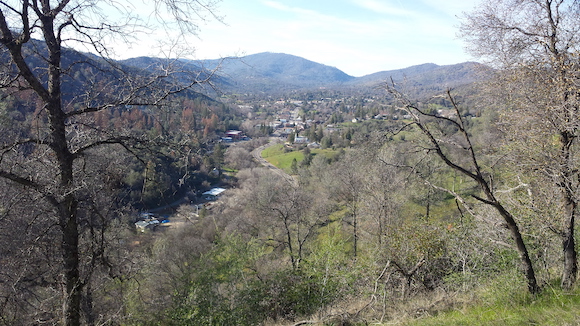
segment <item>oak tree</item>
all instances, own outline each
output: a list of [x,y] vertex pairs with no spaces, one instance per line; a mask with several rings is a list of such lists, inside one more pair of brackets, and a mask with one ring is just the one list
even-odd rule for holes
[[[481,194],[470,194],[474,199],[493,208],[501,217],[510,233],[521,262],[522,271],[526,279],[529,293],[537,293],[540,289],[536,277],[536,273],[525,241],[516,218],[498,196],[496,185],[489,179],[482,163],[482,157],[478,153],[473,143],[464,117],[449,90],[447,94],[455,112],[454,117],[441,116],[436,113],[428,112],[412,102],[396,89],[395,85],[385,84],[386,90],[399,101],[413,118],[413,121],[404,128],[414,127],[427,138],[427,145],[421,149],[426,153],[435,155],[448,167],[473,181]],[[465,199],[459,194],[451,189],[431,184],[436,189],[446,191],[467,207]],[[447,130],[450,125],[458,132],[451,133]]]
[[[27,249],[33,252],[45,251],[46,264],[33,263],[45,272],[39,274],[23,265],[13,271],[22,276],[16,281],[35,285],[21,288],[15,295],[27,311],[15,319],[23,323],[61,323],[65,325],[80,325],[83,308],[90,298],[86,291],[90,288],[91,274],[97,264],[107,264],[106,247],[94,245],[96,240],[101,245],[107,221],[118,214],[106,210],[112,203],[104,204],[97,196],[100,187],[115,187],[119,180],[118,170],[113,165],[104,171],[102,156],[119,151],[135,154],[149,141],[142,135],[136,135],[120,126],[101,126],[95,123],[99,113],[130,107],[160,107],[172,95],[198,84],[208,76],[175,76],[174,60],[161,61],[155,68],[138,77],[109,58],[117,41],[126,41],[141,31],[150,33],[149,26],[135,14],[131,1],[35,0],[0,1],[0,87],[4,97],[20,100],[20,115],[5,115],[8,123],[0,144],[0,176],[3,186],[16,196],[24,196],[24,201],[3,200],[3,210],[16,203],[20,211],[17,223],[34,227],[25,228],[23,237],[30,236]],[[212,14],[213,1],[169,1],[150,1],[150,11],[158,27],[176,28],[178,35],[196,33],[199,19]],[[101,55],[97,60],[72,50],[72,46],[80,47]],[[59,304],[43,309],[41,303],[43,298],[58,298]],[[85,314],[87,324],[95,321]]]
[[[543,221],[561,237],[564,260],[562,279],[562,288],[571,288],[576,281],[578,268],[574,232],[579,200],[580,184],[578,180],[578,148],[580,100],[578,52],[580,42],[580,3],[572,0],[503,0],[483,3],[477,9],[465,15],[461,28],[461,36],[467,41],[469,50],[475,55],[487,61],[496,68],[496,77],[491,81],[492,98],[499,99],[505,107],[503,125],[511,137],[511,151],[522,172],[547,181],[540,184],[551,184],[559,204],[557,221],[549,221],[549,214],[545,214]],[[540,205],[540,200],[536,200],[534,206]]]

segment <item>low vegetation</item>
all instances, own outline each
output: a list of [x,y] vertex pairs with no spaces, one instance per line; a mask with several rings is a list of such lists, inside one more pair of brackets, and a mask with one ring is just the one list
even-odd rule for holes
[[[475,12],[465,15],[461,32],[475,53],[491,61],[495,70],[476,83],[440,94],[441,85],[433,86],[434,96],[417,101],[403,94],[420,94],[391,83],[367,90],[321,88],[274,96],[260,92],[222,96],[223,104],[191,91],[193,87],[208,82],[204,73],[185,77],[183,66],[169,67],[161,60],[137,59],[146,72],[64,50],[60,32],[68,29],[103,53],[100,29],[111,24],[84,25],[75,19],[101,13],[96,6],[71,6],[68,1],[22,1],[22,8],[0,3],[0,44],[8,61],[1,67],[0,140],[0,324],[7,325],[370,325],[559,325],[580,323],[576,224],[580,201],[580,88],[577,58],[580,33],[578,0],[484,2]],[[199,8],[200,2],[165,2],[184,28]],[[265,145],[274,137],[288,144]],[[45,43],[31,39],[36,34],[46,36]],[[203,193],[213,187],[223,188],[213,195]],[[271,164],[260,165],[259,154]],[[422,95],[430,86],[419,85]],[[122,32],[122,25],[109,31]]]
[[534,296],[522,290],[522,284],[516,280],[507,278],[502,278],[476,290],[472,293],[453,298],[452,307],[447,307],[440,311],[427,312],[419,318],[407,318],[400,324],[417,326],[440,325],[573,325],[580,323],[578,307],[580,294],[577,290],[571,291],[562,291],[557,284],[547,285],[541,293]]

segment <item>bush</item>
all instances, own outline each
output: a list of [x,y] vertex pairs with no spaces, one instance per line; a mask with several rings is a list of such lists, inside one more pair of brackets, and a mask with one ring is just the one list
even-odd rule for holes
[[333,294],[337,291],[337,286],[332,286],[332,280],[326,282],[318,277],[311,275],[307,275],[301,271],[280,271],[270,277],[262,281],[256,280],[241,292],[236,302],[240,303],[238,310],[241,316],[251,314],[260,315],[262,320],[269,319],[292,319],[298,316],[308,315],[312,314],[321,308],[334,301],[335,297]]
[[204,254],[192,258],[184,267],[183,274],[176,282],[181,283],[174,287],[173,302],[160,321],[163,325],[257,325],[268,319],[290,319],[311,314],[333,302],[337,297],[343,285],[338,277],[331,275],[311,273],[309,268],[298,270],[284,268],[268,273],[260,273],[254,268],[265,251],[257,241],[248,242],[236,236],[226,236],[215,243],[213,248]]

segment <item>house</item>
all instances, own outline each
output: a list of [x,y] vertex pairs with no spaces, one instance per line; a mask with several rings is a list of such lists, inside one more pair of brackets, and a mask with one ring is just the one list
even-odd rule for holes
[[224,188],[220,188],[216,187],[217,188],[213,188],[208,191],[204,192],[202,195],[204,199],[209,200],[216,200],[225,190]]
[[236,130],[229,130],[225,133],[225,137],[229,137],[234,140],[241,140],[244,136],[242,131]]
[[457,118],[457,115],[455,110],[447,109],[441,109],[437,110],[437,116],[453,119]]
[[149,212],[141,212],[139,216],[138,221],[148,221],[153,220],[158,218],[157,214]]
[[[283,125],[284,123],[278,120],[271,122],[267,125],[270,127],[274,128],[278,128],[283,127]],[[261,127],[260,125],[259,127]]]
[[153,220],[142,220],[135,223],[135,226],[139,232],[144,232],[148,230],[152,230],[156,228],[160,223],[159,220],[155,219]]
[[295,137],[295,139],[294,143],[301,144],[305,144],[309,142],[309,139],[307,137],[297,136],[299,137]]

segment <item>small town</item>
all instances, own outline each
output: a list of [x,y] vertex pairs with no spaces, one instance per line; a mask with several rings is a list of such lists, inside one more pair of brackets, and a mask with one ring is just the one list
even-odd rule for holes
[[7,0],[0,2],[0,326],[58,325],[67,326],[281,326],[580,325],[579,245],[580,178],[580,0],[408,0],[323,0],[315,1],[257,0],[133,1]]

